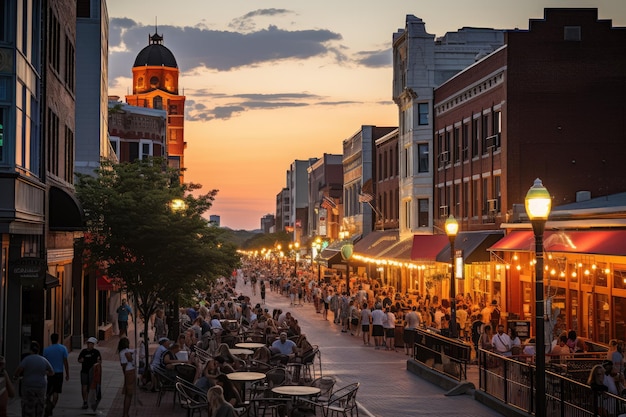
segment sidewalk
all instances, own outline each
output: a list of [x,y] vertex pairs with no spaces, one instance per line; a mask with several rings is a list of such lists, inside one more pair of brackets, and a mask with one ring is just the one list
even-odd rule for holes
[[[66,417],[87,416],[92,415],[118,417],[122,416],[123,396],[121,389],[123,382],[123,376],[119,362],[119,357],[116,351],[119,337],[115,336],[106,341],[100,341],[96,346],[102,356],[103,375],[102,382],[102,399],[95,413],[90,409],[83,411],[80,381],[80,373],[81,365],[77,360],[80,348],[70,352],[68,360],[70,371],[70,380],[63,383],[63,393],[59,395],[59,400],[53,414],[56,417]],[[156,406],[156,393],[147,392],[137,389],[130,415],[135,416],[166,417],[186,416],[186,411],[179,406],[172,408],[172,393],[167,393],[162,402],[161,408]],[[21,417],[20,398],[16,397],[10,400],[8,408],[8,417]],[[131,345],[134,345],[134,326],[129,324],[129,336],[131,340]],[[150,343],[150,352],[155,351],[157,343]]]

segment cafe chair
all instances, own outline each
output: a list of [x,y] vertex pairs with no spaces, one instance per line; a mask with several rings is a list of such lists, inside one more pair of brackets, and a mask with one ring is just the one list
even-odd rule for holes
[[356,416],[358,417],[359,414],[356,402],[356,396],[360,383],[353,383],[339,389],[332,393],[328,400],[324,401],[320,399],[315,400],[301,399],[301,402],[314,410],[320,408],[324,417],[329,417],[342,415],[343,417],[347,417],[349,412],[351,417],[356,409]]
[[156,405],[160,406],[162,399],[167,392],[174,392],[173,404],[175,404],[177,395],[176,386],[175,388],[176,381],[171,374],[158,367],[153,368],[153,373],[158,376],[159,386],[157,397]]
[[195,366],[190,364],[176,364],[175,367],[176,375],[186,381],[193,383],[197,371]]
[[336,382],[335,378],[331,376],[323,376],[325,377],[320,377],[314,380],[310,384],[310,386],[320,388],[320,393],[316,396],[315,400],[322,402],[327,402],[332,394],[332,391]]
[[188,386],[181,382],[176,382],[175,387],[179,397],[181,406],[182,408],[187,410],[187,417],[193,417],[197,411],[201,417],[202,415],[202,410],[208,410],[208,402],[206,394],[202,393],[197,390],[193,390]]

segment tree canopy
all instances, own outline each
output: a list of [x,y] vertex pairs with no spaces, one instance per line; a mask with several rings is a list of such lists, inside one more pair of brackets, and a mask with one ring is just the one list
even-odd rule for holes
[[179,296],[188,296],[196,290],[206,289],[215,278],[229,275],[239,264],[239,257],[233,244],[222,239],[223,231],[211,225],[202,216],[211,206],[218,191],[212,190],[204,194],[198,194],[201,184],[180,184],[178,171],[166,167],[163,159],[150,159],[118,164],[103,162],[96,176],[79,175],[76,187],[78,197],[84,207],[90,239],[85,239],[85,253],[90,264],[105,268],[109,278],[118,279],[122,287],[136,297],[137,307],[145,318],[152,315],[161,301],[168,302]]

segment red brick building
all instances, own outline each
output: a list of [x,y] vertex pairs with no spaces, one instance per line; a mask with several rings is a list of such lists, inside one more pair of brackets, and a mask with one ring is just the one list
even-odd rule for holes
[[500,223],[513,220],[514,204],[523,204],[525,194],[535,178],[540,177],[553,196],[553,206],[574,202],[578,191],[588,191],[594,197],[626,191],[626,173],[621,164],[626,158],[624,88],[626,84],[626,31],[622,28],[613,28],[610,20],[598,20],[597,9],[546,9],[544,19],[531,20],[528,31],[516,30],[506,32],[504,46],[452,78],[435,90],[435,207],[439,209],[439,227],[450,213],[460,220],[462,230],[497,229]]

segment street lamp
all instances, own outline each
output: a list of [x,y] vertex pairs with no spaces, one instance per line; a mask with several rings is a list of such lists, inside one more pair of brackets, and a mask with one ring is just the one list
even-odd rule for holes
[[452,214],[451,214],[445,222],[445,226],[446,234],[448,235],[450,244],[451,269],[450,288],[450,296],[449,294],[451,309],[450,331],[449,334],[451,338],[456,338],[458,337],[456,321],[456,298],[455,265],[455,241],[459,228],[459,224]]
[[545,370],[545,348],[544,315],[543,258],[543,236],[545,228],[545,224],[548,218],[551,208],[551,198],[549,192],[543,185],[541,180],[537,178],[532,186],[527,193],[525,199],[525,208],[532,225],[535,239],[535,254],[536,258],[535,269],[535,289],[536,305],[535,309],[536,323],[536,349],[535,368],[536,380],[535,413],[535,417],[545,417],[546,413]]

